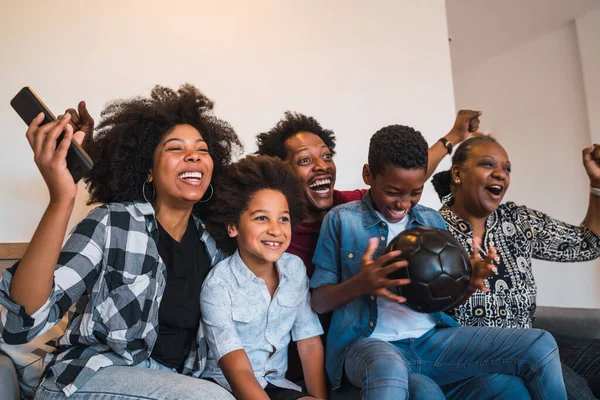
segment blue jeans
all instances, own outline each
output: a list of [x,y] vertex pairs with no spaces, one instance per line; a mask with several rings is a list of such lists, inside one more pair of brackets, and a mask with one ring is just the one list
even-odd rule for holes
[[515,375],[521,377],[528,392],[524,392],[511,398],[526,398],[559,400],[567,398],[556,343],[549,333],[535,329],[508,329],[484,327],[452,327],[448,328],[434,328],[419,338],[403,340],[391,343],[369,338],[362,339],[352,345],[347,354],[344,367],[347,378],[352,384],[362,388],[362,399],[408,399],[408,373],[419,373],[430,377],[443,388],[450,387],[468,379],[488,374],[500,374]]
[[[149,359],[134,367],[128,366],[113,366],[102,368],[97,372],[80,388],[67,399],[71,400],[131,400],[135,399],[152,400],[236,400],[227,390],[212,382],[179,374],[153,360]],[[36,391],[35,400],[66,400],[67,398],[56,384],[53,379],[49,378],[44,380]]]
[[10,358],[5,354],[0,352],[0,397],[3,399],[12,400],[16,400],[20,399],[20,390],[17,375],[14,364]]

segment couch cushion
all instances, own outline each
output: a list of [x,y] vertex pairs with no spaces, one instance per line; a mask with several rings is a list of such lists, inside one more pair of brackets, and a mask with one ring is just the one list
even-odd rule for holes
[[572,308],[550,307],[538,306],[536,310],[536,318],[534,322],[534,327],[546,330],[552,333],[578,337],[595,338],[600,340],[600,309]]

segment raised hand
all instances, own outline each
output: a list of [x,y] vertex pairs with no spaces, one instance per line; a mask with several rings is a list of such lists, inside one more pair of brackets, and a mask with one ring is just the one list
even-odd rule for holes
[[378,238],[370,238],[367,249],[362,257],[360,270],[356,277],[360,283],[362,294],[369,294],[384,297],[395,302],[405,302],[406,298],[394,294],[388,290],[388,288],[410,284],[410,279],[389,279],[388,275],[393,272],[408,265],[408,261],[396,261],[389,265],[385,265],[395,258],[401,255],[401,250],[393,251],[383,255],[375,260],[373,259],[379,240]]
[[455,122],[453,127],[446,137],[453,145],[456,145],[467,139],[471,133],[478,131],[480,123],[479,117],[482,115],[482,111],[468,110],[459,110],[456,117]]
[[589,177],[591,186],[596,188],[600,188],[600,145],[594,144],[582,150],[583,163],[586,171]]
[[[72,126],[69,123],[71,119],[70,114],[66,114],[56,121],[39,126],[44,119],[44,114],[40,113],[30,124],[26,134],[27,139],[34,153],[34,160],[45,181],[50,193],[50,202],[55,204],[73,202],[77,191],[77,186],[74,182],[71,174],[67,168],[66,155],[73,138],[81,143],[85,134],[80,131],[74,134]],[[58,146],[56,144],[58,137],[64,130],[65,134],[62,140]]]
[[70,124],[72,127],[74,132],[83,131],[85,135],[83,143],[81,143],[83,148],[86,150],[88,149],[93,137],[93,131],[95,123],[93,118],[88,111],[86,105],[85,101],[80,101],[78,105],[78,110],[73,109],[75,108],[70,108],[65,111],[65,114],[71,114],[71,119]]
[[485,292],[489,292],[489,286],[486,279],[497,273],[497,269],[494,263],[498,261],[499,257],[497,254],[497,249],[494,247],[490,247],[485,258],[481,258],[480,254],[481,242],[480,238],[473,238],[473,250],[471,256],[472,273],[469,288],[469,292],[473,293],[478,290]]

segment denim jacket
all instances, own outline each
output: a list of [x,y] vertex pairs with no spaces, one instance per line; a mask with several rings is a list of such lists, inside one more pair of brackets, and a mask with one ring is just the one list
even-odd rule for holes
[[[388,227],[386,222],[382,221],[373,207],[369,192],[360,200],[341,205],[331,210],[326,216],[323,222],[313,261],[316,267],[315,272],[310,282],[310,288],[315,289],[324,285],[335,285],[347,280],[359,272],[362,255],[366,250],[370,237],[380,237],[379,245],[375,254],[375,258],[384,254],[387,246]],[[341,384],[345,356],[350,347],[360,339],[370,337],[377,323],[378,311],[376,296],[366,295],[358,298],[334,311],[327,339],[326,354],[326,370],[334,389],[338,388]],[[445,221],[437,211],[417,204],[410,210],[408,228],[419,226],[429,226],[446,229]],[[439,327],[458,326],[460,325],[445,313],[436,313],[432,315]]]

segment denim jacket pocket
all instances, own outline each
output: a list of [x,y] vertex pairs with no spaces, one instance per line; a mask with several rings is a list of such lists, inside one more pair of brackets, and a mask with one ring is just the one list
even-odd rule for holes
[[363,253],[362,252],[358,252],[354,249],[349,249],[341,248],[340,253],[342,268],[342,281],[346,280],[350,278],[359,272]]

